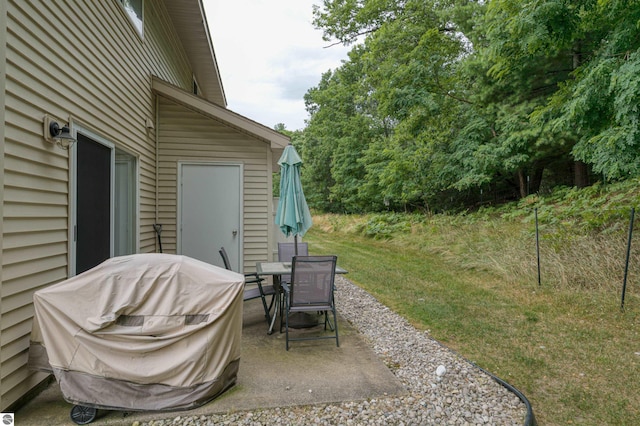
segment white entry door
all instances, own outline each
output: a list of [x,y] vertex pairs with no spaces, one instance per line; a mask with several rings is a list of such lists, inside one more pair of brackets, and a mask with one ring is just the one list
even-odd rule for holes
[[191,163],[179,163],[178,242],[178,253],[215,265],[224,267],[219,251],[222,246],[227,251],[232,267],[236,271],[241,271],[240,264],[242,245],[242,166],[237,164]]

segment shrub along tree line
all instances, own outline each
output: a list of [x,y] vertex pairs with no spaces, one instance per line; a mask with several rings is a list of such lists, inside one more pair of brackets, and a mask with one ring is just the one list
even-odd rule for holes
[[439,211],[470,207],[485,202],[520,198],[561,185],[585,187],[600,179],[607,182],[640,176],[640,9],[634,0],[325,0],[314,8],[314,25],[323,31],[326,42],[352,45],[348,58],[339,68],[325,72],[317,86],[306,92],[305,102],[309,117],[305,129],[292,133],[292,139],[304,159],[303,178],[309,205],[321,212],[359,212],[423,210]]

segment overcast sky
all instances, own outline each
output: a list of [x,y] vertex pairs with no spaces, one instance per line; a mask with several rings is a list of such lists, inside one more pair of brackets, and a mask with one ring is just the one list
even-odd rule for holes
[[341,66],[341,60],[346,59],[348,49],[339,45],[327,48],[329,44],[322,40],[322,32],[314,29],[312,22],[312,5],[321,0],[203,0],[206,14],[229,109],[271,128],[283,122],[288,130],[302,129],[307,118],[303,97],[308,89],[317,85],[323,73]]

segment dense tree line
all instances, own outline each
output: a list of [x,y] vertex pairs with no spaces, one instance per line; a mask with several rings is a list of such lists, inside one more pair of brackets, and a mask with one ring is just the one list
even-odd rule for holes
[[640,174],[640,4],[635,0],[326,0],[314,10],[315,26],[323,30],[326,41],[353,46],[348,58],[339,68],[326,72],[317,85],[304,95],[309,117],[306,128],[293,136],[304,160],[303,179],[310,206],[323,211],[354,212],[385,210],[447,209],[472,206],[483,202],[520,197],[559,185],[584,186],[596,180],[619,180]]

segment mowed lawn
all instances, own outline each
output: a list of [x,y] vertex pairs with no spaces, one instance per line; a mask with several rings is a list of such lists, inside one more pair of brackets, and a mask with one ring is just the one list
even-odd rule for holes
[[[534,278],[520,282],[509,280],[487,268],[477,268],[457,261],[456,257],[428,250],[429,238],[376,240],[350,232],[326,231],[321,222],[310,229],[305,238],[312,254],[337,254],[339,264],[349,270],[348,278],[419,328],[429,330],[434,338],[519,389],[530,400],[539,425],[640,425],[640,306],[639,289],[629,289],[626,298],[626,310],[621,312],[619,295],[604,289],[578,290],[539,286]],[[468,244],[465,239],[454,244]],[[489,253],[477,252],[479,258]],[[479,238],[471,235],[468,241]]]

